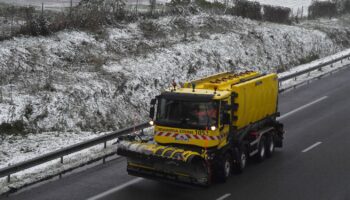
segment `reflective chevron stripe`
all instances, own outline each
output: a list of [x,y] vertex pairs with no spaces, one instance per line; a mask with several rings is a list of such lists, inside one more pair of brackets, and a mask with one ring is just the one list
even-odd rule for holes
[[188,134],[180,134],[172,132],[156,132],[155,134],[156,136],[169,137],[174,137],[174,138],[178,137],[178,136],[183,138],[186,137],[188,139],[205,140],[219,140],[225,137],[227,135],[215,136],[198,135]]

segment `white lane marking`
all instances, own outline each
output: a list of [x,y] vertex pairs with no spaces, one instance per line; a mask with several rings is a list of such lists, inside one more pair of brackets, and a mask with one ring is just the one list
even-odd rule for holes
[[97,200],[107,196],[114,193],[127,187],[131,185],[139,182],[143,180],[143,178],[137,178],[133,179],[123,184],[111,189],[106,191],[102,193],[87,199],[88,200]]
[[216,199],[217,200],[223,200],[232,195],[229,193],[226,194]]
[[307,148],[302,151],[304,153],[309,151],[319,145],[323,143],[321,142],[316,142],[316,143]]
[[279,117],[278,120],[280,120],[289,116],[308,107],[319,102],[324,100],[328,98],[328,96],[323,96],[325,97],[322,97],[318,99],[307,104],[300,107],[285,114]]

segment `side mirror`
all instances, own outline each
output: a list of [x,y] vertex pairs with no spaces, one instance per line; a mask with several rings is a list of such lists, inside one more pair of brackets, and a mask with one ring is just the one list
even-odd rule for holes
[[155,112],[155,108],[153,105],[150,109],[149,117],[152,119],[154,118]]
[[150,104],[152,105],[152,106],[156,104],[156,99],[152,99]]
[[149,111],[149,116],[152,120],[154,117],[154,111],[155,111],[154,107],[151,107]]
[[223,115],[222,124],[225,125],[230,125],[230,115],[228,113],[224,113]]

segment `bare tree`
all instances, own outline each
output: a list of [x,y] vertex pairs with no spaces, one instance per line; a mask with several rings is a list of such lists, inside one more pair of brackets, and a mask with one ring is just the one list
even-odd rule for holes
[[2,78],[0,84],[1,84],[0,87],[0,103],[4,102],[3,101],[3,85],[2,81],[3,83]]
[[150,11],[151,15],[154,15],[154,13],[156,9],[156,0],[149,0],[150,6]]

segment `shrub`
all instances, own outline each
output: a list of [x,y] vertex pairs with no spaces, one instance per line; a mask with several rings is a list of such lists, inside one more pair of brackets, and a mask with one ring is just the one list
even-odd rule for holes
[[18,120],[11,123],[4,123],[0,124],[0,133],[15,134],[24,134],[26,129],[25,128],[25,124],[22,120]]
[[340,9],[342,13],[350,13],[350,0],[344,0],[339,2]]
[[171,2],[167,4],[166,4],[169,8],[170,13],[175,14],[184,14],[191,10],[191,5],[190,7],[191,0],[171,0]]
[[309,6],[308,10],[309,14],[309,18],[326,17],[332,17],[336,15],[337,13],[337,7],[335,2],[325,1],[319,1],[321,2],[315,1]]
[[164,38],[165,36],[165,35],[164,31],[162,31],[158,24],[154,23],[154,22],[146,20],[147,21],[144,21],[140,22],[139,27],[143,33],[144,37],[149,38],[147,39],[160,38]]
[[40,16],[33,19],[28,22],[27,21],[27,26],[24,27],[20,30],[28,33],[31,35],[37,36],[38,35],[46,35],[50,34],[51,30],[50,32],[49,24],[48,20],[42,15],[40,15]]
[[264,12],[263,17],[264,20],[279,23],[290,23],[290,19],[291,9],[286,7],[273,6],[269,5],[264,5],[263,8]]
[[211,2],[204,0],[195,0],[194,3],[197,6],[201,9],[206,11],[210,11],[215,13],[219,13],[220,14],[225,12],[225,10],[227,14],[228,12],[226,11],[231,10],[226,8],[225,4],[216,1],[212,2]]
[[303,58],[299,59],[299,63],[300,65],[303,64],[309,63],[320,58],[320,56],[316,53],[311,53],[311,54]]
[[[124,0],[82,0],[78,5],[67,12],[65,11],[60,13],[48,11],[40,12],[36,11],[33,7],[16,7],[12,6],[3,8],[0,8],[0,16],[11,17],[23,20],[24,24],[19,25],[18,31],[13,32],[10,36],[21,35],[31,35],[35,36],[40,35],[45,35],[62,30],[66,28],[72,28],[83,29],[93,31],[99,31],[103,25],[108,25],[115,24],[123,20],[131,20],[135,19],[135,16],[129,16],[125,9],[125,4]],[[5,39],[9,36],[0,35],[0,39]]]
[[33,113],[33,106],[31,104],[27,104],[25,108],[24,115],[25,116],[28,121]]
[[259,2],[254,2],[243,0],[238,0],[236,3],[234,11],[236,15],[251,19],[260,20],[262,19],[261,6]]

